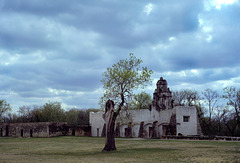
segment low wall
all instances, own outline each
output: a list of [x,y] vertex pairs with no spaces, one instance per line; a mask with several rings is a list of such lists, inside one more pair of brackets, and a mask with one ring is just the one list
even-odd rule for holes
[[166,136],[162,136],[159,138],[164,139],[182,139],[197,140],[218,140],[233,141],[240,141],[240,137],[236,137],[222,136],[178,136],[168,135]]
[[0,137],[6,136],[13,137],[45,137],[64,136],[66,135],[71,136],[91,136],[91,127],[87,125],[82,125],[73,127],[68,125],[67,126],[67,122],[34,122],[30,123],[8,123],[0,124]]

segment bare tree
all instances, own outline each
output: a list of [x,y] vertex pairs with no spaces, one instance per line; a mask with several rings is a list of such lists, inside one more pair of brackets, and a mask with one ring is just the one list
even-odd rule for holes
[[222,124],[223,120],[223,119],[226,113],[226,107],[218,107],[214,110],[216,110],[215,117],[215,119],[217,123],[217,133],[221,135],[224,134],[222,132],[223,126],[223,122]]
[[226,87],[225,89],[224,87],[224,92],[223,99],[224,97],[227,101],[228,99],[227,105],[232,106],[235,112],[235,115],[238,123],[240,126],[240,89],[238,89],[234,87]]
[[22,122],[32,122],[34,118],[34,116],[33,112],[34,106],[23,106],[19,107],[19,108],[18,112],[21,118],[19,120]]
[[172,95],[175,105],[184,105],[185,95],[185,91],[183,90],[179,90],[181,91],[174,91],[173,90]]
[[200,97],[197,91],[188,89],[186,90],[185,91],[185,102],[187,106],[192,106],[196,105],[197,101],[201,98]]
[[203,99],[205,103],[207,106],[207,108],[209,116],[209,126],[211,129],[212,125],[212,115],[214,111],[214,109],[218,108],[217,107],[217,103],[220,97],[218,93],[216,93],[218,92],[211,89],[207,89],[202,92],[203,95]]
[[188,89],[184,89],[186,90],[174,91],[173,92],[173,99],[175,103],[175,105],[182,105],[191,106],[196,105],[198,99],[199,101],[200,97],[197,91]]
[[232,136],[234,136],[236,130],[238,125],[238,122],[236,118],[236,114],[230,109],[225,109],[224,111],[223,118],[223,122],[224,124],[227,128],[231,135]]

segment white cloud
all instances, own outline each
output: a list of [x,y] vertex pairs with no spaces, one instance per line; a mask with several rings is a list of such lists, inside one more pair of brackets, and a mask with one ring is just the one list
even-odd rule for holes
[[147,4],[144,8],[144,12],[146,15],[150,15],[151,11],[152,13],[153,8],[153,4],[151,3]]
[[212,37],[213,36],[209,35],[208,36],[206,39],[207,42],[211,42],[212,41]]
[[169,41],[175,41],[177,39],[174,37],[169,37]]
[[237,0],[205,0],[205,9],[207,10],[211,10],[212,7],[218,10],[221,10],[222,6],[231,5],[236,4],[234,3],[239,3],[239,1]]
[[213,6],[215,6],[217,10],[218,8],[220,10],[222,5],[230,5],[238,1],[236,0],[214,0],[213,2]]

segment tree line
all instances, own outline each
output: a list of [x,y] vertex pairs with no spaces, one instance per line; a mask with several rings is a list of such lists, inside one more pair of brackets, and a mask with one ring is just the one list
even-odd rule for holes
[[50,101],[46,103],[42,106],[33,105],[31,106],[20,106],[16,114],[11,112],[11,108],[9,104],[7,104],[6,100],[0,100],[0,122],[15,123],[37,122],[67,122],[69,125],[74,127],[78,125],[89,125],[89,112],[96,112],[100,110],[96,109],[75,109],[77,108],[70,109],[66,111],[62,106],[60,102],[52,102]]

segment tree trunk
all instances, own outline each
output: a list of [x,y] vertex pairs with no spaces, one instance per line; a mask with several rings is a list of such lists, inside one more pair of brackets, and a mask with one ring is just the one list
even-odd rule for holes
[[115,121],[117,116],[115,112],[114,114],[114,102],[110,100],[108,100],[106,104],[105,113],[103,115],[104,121],[105,119],[106,129],[106,133],[105,146],[103,150],[101,151],[109,151],[116,150],[115,141],[115,135],[114,131],[115,125]]
[[140,138],[144,138],[144,123],[143,120],[140,124],[139,133],[138,137]]
[[116,150],[115,141],[114,126],[115,128],[115,120],[111,120],[113,121],[109,122],[109,126],[107,126],[106,135],[105,143],[105,147],[104,147],[103,151],[109,151]]

